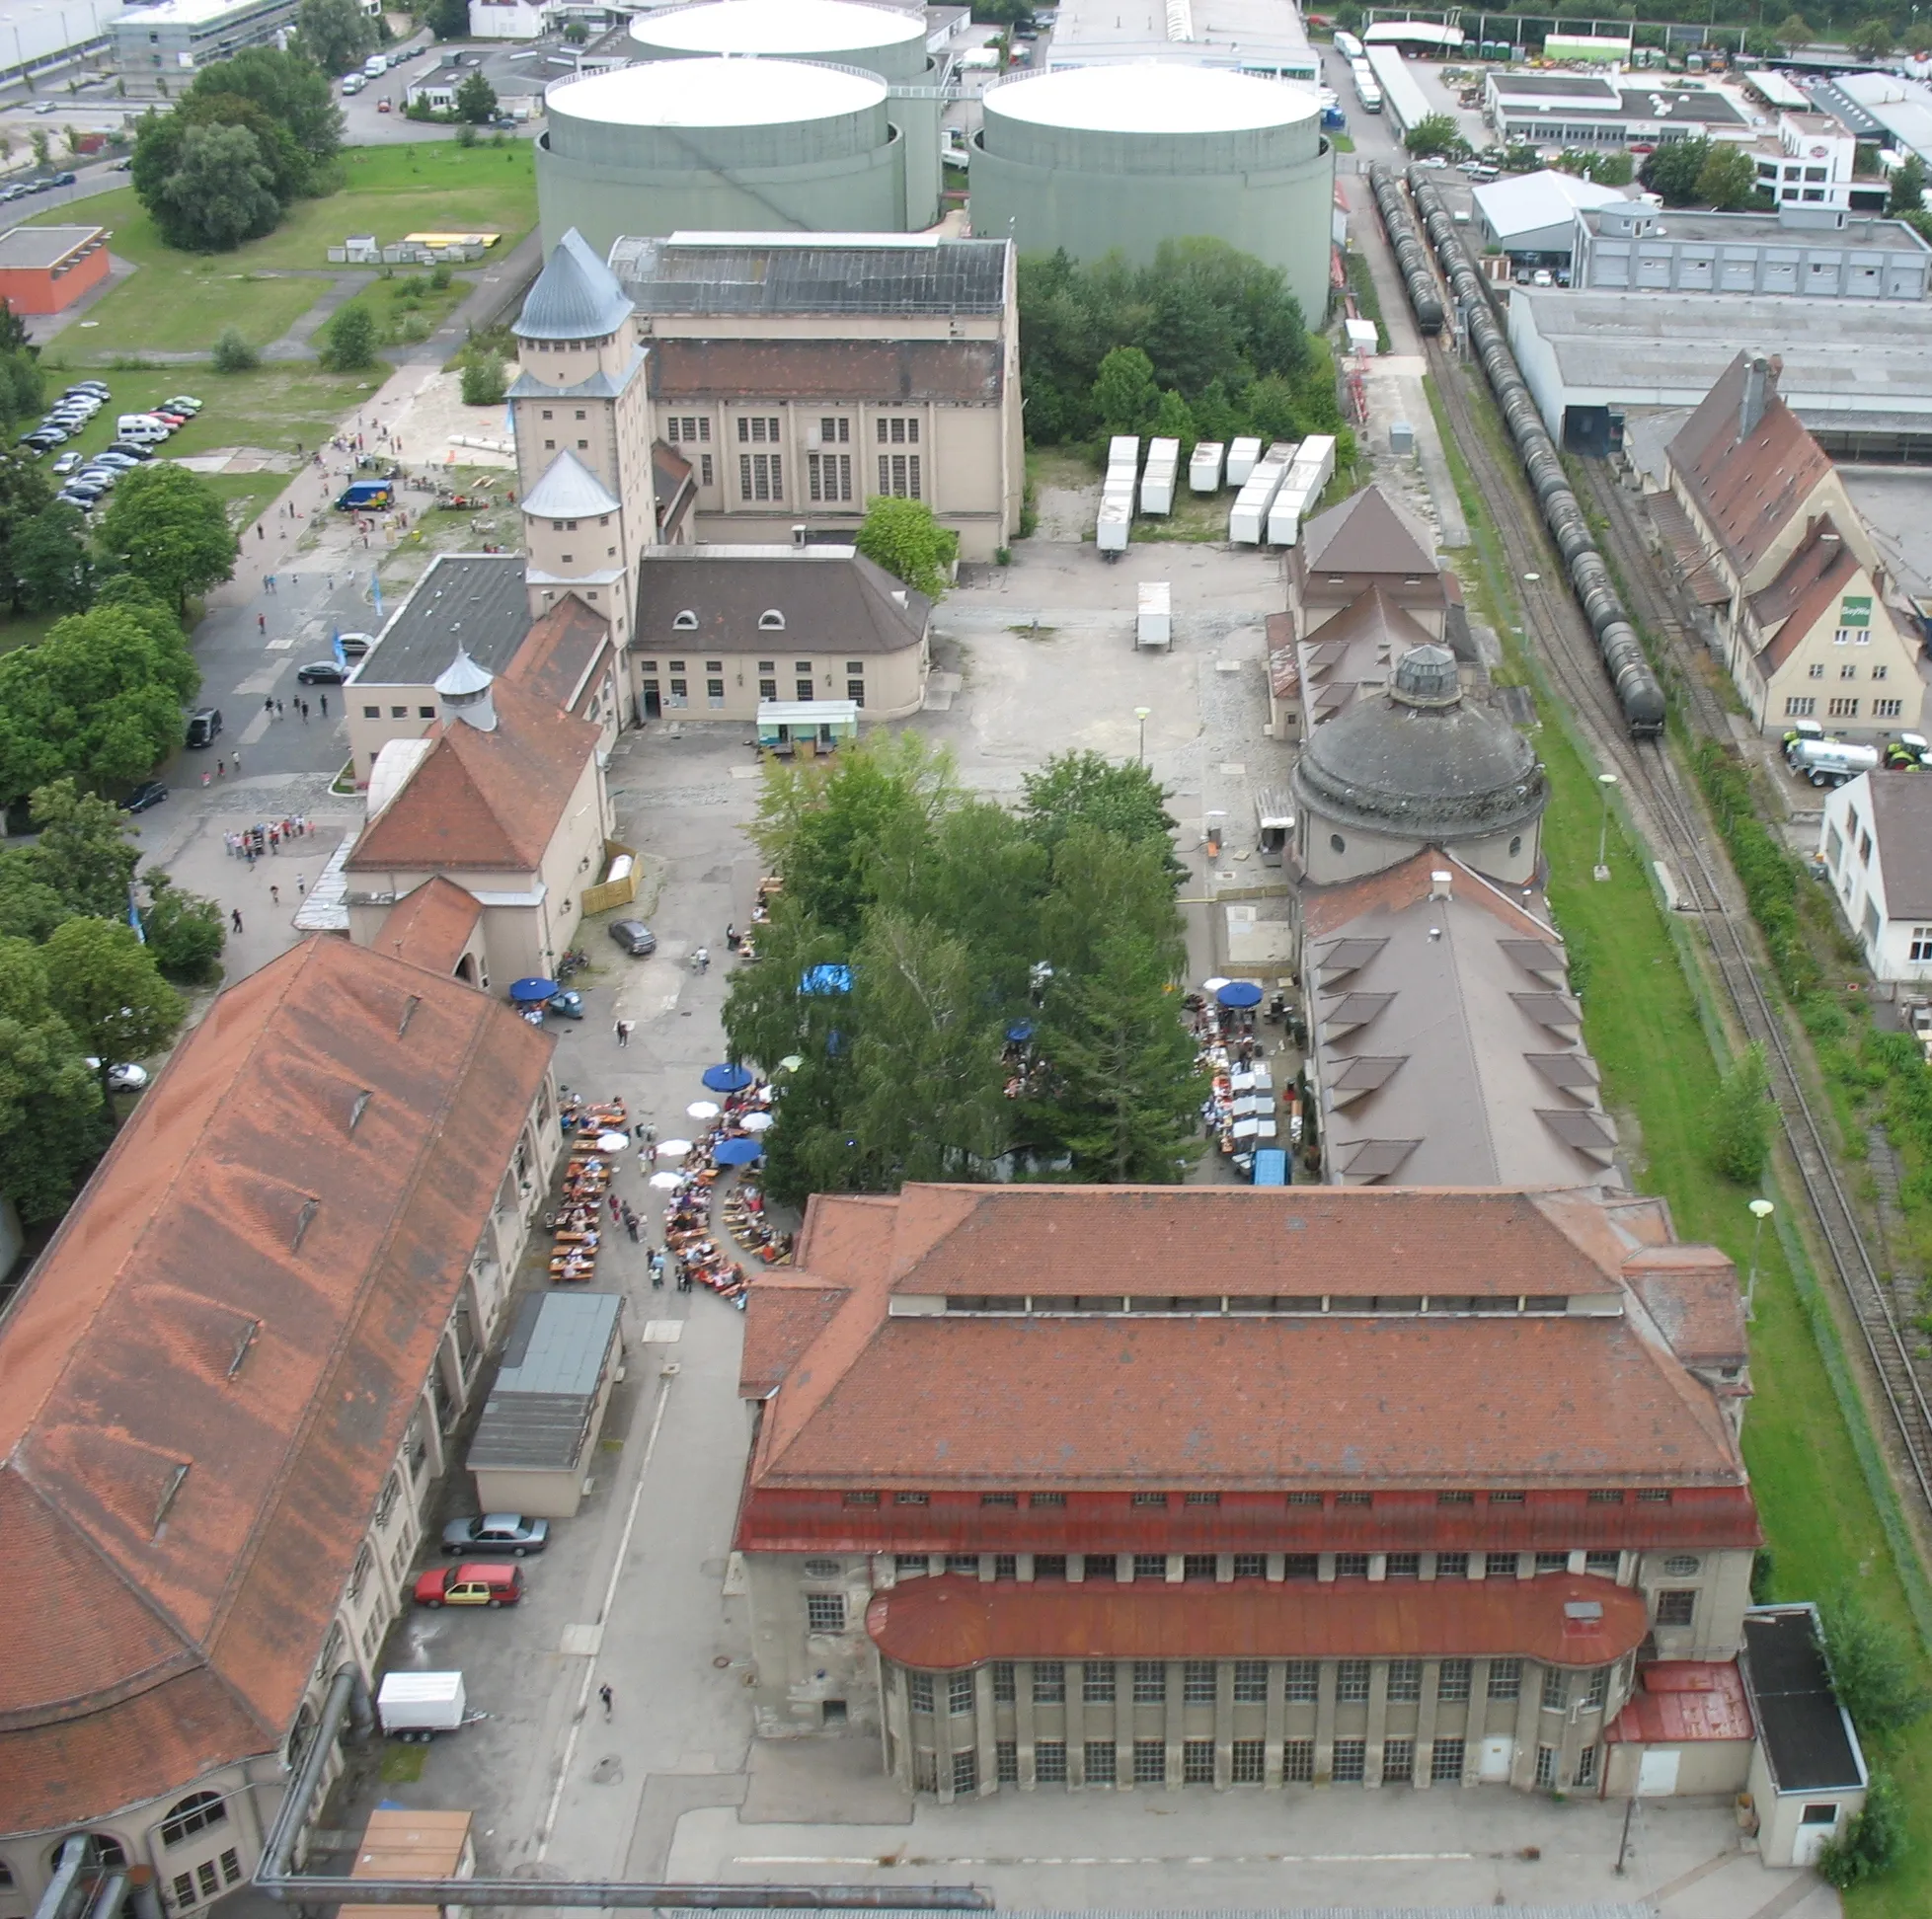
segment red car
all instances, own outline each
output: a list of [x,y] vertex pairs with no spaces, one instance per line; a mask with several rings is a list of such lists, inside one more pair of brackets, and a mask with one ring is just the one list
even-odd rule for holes
[[523,1594],[521,1568],[505,1564],[466,1563],[430,1569],[420,1575],[414,1587],[415,1602],[433,1609],[448,1605],[470,1605],[496,1607],[516,1603]]

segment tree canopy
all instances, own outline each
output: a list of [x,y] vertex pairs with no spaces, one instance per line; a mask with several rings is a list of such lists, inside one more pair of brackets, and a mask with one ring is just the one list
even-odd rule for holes
[[773,1192],[793,1199],[812,1190],[892,1190],[908,1179],[984,1180],[1002,1176],[1174,1182],[1198,1150],[1195,1113],[1201,1095],[1175,983],[1185,960],[1164,796],[1144,770],[1072,754],[1041,768],[1017,811],[963,792],[947,759],[910,734],[877,735],[827,763],[769,765],[756,838],[784,884],[755,960],[734,974],[724,1017],[734,1053],[769,1067],[797,1055],[766,1145]]
[[352,0],[302,0],[295,19],[301,45],[326,75],[342,75],[360,65],[378,42],[377,23]]
[[[1019,273],[1022,357],[1030,438],[1042,445],[1085,440],[1104,430],[1145,431],[1171,391],[1185,407],[1194,431],[1179,436],[1221,439],[1252,431],[1273,438],[1335,430],[1341,423],[1328,350],[1312,337],[1280,271],[1211,238],[1163,242],[1152,265],[1135,269],[1119,256],[1077,265],[1064,253],[1021,260]],[[1114,361],[1117,348],[1139,357]]]
[[89,1166],[106,1145],[110,1131],[107,1103],[97,1076],[86,1066],[84,1046],[51,1002],[46,959],[35,943],[0,933],[0,1186],[29,1224],[55,1217],[65,1208]]
[[1414,157],[1448,156],[1466,153],[1469,149],[1452,115],[1442,113],[1425,115],[1404,135],[1404,145],[1408,153]]
[[121,920],[76,916],[55,929],[44,946],[49,998],[90,1055],[99,1059],[102,1093],[108,1094],[107,1077],[114,1064],[158,1052],[172,1040],[185,1019],[186,1006],[180,994],[162,978],[154,958],[132,927]]
[[945,591],[958,548],[958,535],[938,522],[930,506],[923,501],[880,496],[871,499],[855,540],[858,551],[928,598],[937,600]]
[[158,461],[130,470],[116,489],[99,530],[103,550],[159,593],[166,593],[185,612],[189,598],[231,576],[239,545],[221,500],[198,477],[174,462]]
[[199,688],[199,675],[180,628],[164,610],[139,603],[104,604],[58,621],[41,641],[0,655],[0,804],[10,804],[66,774],[93,788],[124,787],[146,776],[159,760],[181,744],[184,709]]
[[453,110],[460,120],[473,124],[484,124],[498,113],[499,95],[479,67],[471,70],[456,90]]

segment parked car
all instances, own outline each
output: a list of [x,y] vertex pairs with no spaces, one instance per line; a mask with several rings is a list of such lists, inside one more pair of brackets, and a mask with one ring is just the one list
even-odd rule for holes
[[374,644],[374,636],[360,632],[340,634],[338,641],[346,657],[356,658],[366,655]]
[[[112,1092],[139,1092],[145,1090],[151,1080],[148,1071],[137,1064],[123,1063],[110,1067],[108,1075],[108,1085]],[[102,1064],[98,1057],[90,1056],[84,1060],[89,1070],[98,1073]]]
[[191,416],[198,414],[202,409],[204,403],[193,396],[179,395],[170,398],[162,404],[169,410],[182,412]]
[[655,953],[657,945],[655,934],[643,923],[634,919],[625,919],[614,922],[608,929],[608,936],[624,951],[632,957],[648,957]]
[[187,725],[186,745],[192,748],[206,747],[221,733],[223,723],[221,711],[210,706],[192,712]]
[[349,667],[333,659],[309,662],[299,667],[296,676],[300,683],[315,685],[341,684],[348,677]]
[[107,453],[127,458],[137,463],[149,460],[154,457],[152,448],[138,442],[116,439],[107,449]]
[[55,111],[55,102],[43,100],[36,104],[34,111],[37,115],[43,116],[50,115]]
[[420,1575],[413,1590],[417,1604],[436,1609],[449,1604],[497,1607],[516,1603],[522,1595],[521,1570],[514,1566],[478,1563],[431,1569]]
[[82,457],[79,453],[71,452],[60,456],[54,461],[51,471],[57,475],[65,475],[74,471],[79,467]]
[[106,467],[125,472],[139,463],[133,455],[115,451],[111,449],[95,456],[92,465],[99,467]]
[[69,170],[54,175],[51,184],[56,187],[71,186],[77,184],[77,175]]
[[138,785],[121,804],[121,809],[130,813],[141,813],[165,802],[169,796],[169,790],[165,784],[156,780],[149,780]]
[[85,394],[104,399],[110,396],[111,390],[107,383],[93,380],[87,380],[74,383],[64,390],[67,395]]
[[452,1521],[443,1528],[441,1540],[444,1553],[459,1554],[485,1550],[519,1557],[543,1552],[548,1542],[548,1520],[511,1513],[488,1513]]

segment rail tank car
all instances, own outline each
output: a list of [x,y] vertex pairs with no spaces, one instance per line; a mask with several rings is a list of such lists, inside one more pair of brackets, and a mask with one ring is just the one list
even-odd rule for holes
[[1396,175],[1386,163],[1376,162],[1370,167],[1370,182],[1419,329],[1430,337],[1440,332],[1445,311],[1428,263],[1428,255],[1405,206]]
[[[1469,344],[1483,368],[1550,533],[1562,558],[1631,733],[1642,738],[1662,733],[1666,710],[1662,690],[1591,535],[1563,464],[1452,220],[1428,173],[1412,167],[1406,175],[1413,202],[1462,319]],[[1415,242],[1393,170],[1379,164],[1371,169],[1371,184],[1393,244],[1399,230]],[[1420,274],[1420,286],[1395,243],[1412,303],[1425,333],[1437,333],[1446,316],[1431,275]]]

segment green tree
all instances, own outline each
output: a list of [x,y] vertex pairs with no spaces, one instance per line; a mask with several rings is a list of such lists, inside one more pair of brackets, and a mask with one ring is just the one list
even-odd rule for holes
[[46,879],[37,845],[0,849],[0,937],[26,940],[37,946],[43,944],[54,928],[72,914],[58,887]]
[[503,404],[507,389],[506,369],[501,357],[490,348],[475,348],[465,353],[461,363],[461,397],[464,405],[494,407]]
[[329,81],[312,60],[299,53],[265,46],[248,48],[200,70],[188,98],[206,95],[249,100],[289,135],[311,162],[311,178],[304,192],[326,191],[330,165],[340,153],[344,123],[342,112]]
[[1748,205],[1756,192],[1756,172],[1752,153],[1731,142],[1714,142],[1699,172],[1696,184],[1696,197],[1708,201],[1717,211],[1737,211]]
[[260,365],[260,353],[237,329],[231,326],[218,335],[214,343],[211,355],[212,363],[216,371],[229,374],[252,370]]
[[1091,970],[1073,975],[1057,971],[1046,996],[1037,1046],[1046,1068],[1047,1095],[1028,1102],[1030,1127],[1048,1150],[1058,1149],[1069,1158],[1071,1179],[1099,1183],[1177,1183],[1201,1150],[1198,1111],[1205,1090],[1191,1036],[1178,1015],[1179,999],[1158,943],[1130,932],[1109,932],[1099,939]]
[[563,37],[566,42],[574,46],[580,46],[588,41],[589,36],[589,29],[583,22],[573,20],[565,27]]
[[50,998],[45,958],[35,946],[20,938],[0,937],[0,1187],[30,1224],[57,1217],[70,1201],[88,1167],[107,1144],[110,1130],[103,1088],[85,1063],[84,1051],[67,1022],[55,1011]]
[[1173,857],[1172,846],[1177,824],[1166,809],[1167,794],[1142,763],[1115,761],[1090,750],[1072,750],[1050,757],[1039,771],[1024,776],[1021,817],[1028,835],[1052,855],[1075,827],[1084,824],[1135,845],[1157,845],[1177,880],[1187,872]]
[[945,592],[958,549],[958,535],[940,524],[925,501],[880,496],[872,498],[854,542],[859,552],[929,599],[936,601]]
[[480,68],[473,68],[457,88],[454,98],[454,110],[459,119],[474,125],[485,123],[495,115],[498,108],[498,94]]
[[101,1091],[108,1094],[107,1075],[114,1064],[140,1059],[162,1050],[176,1036],[187,1012],[182,996],[162,978],[154,957],[125,921],[84,917],[69,920],[54,930],[45,947],[49,1000],[83,1044],[84,1051],[100,1060]]
[[36,791],[30,798],[31,816],[40,835],[31,853],[43,880],[57,889],[69,914],[116,919],[125,915],[137,855],[126,816],[107,799],[80,791],[71,778],[63,778]]
[[1588,172],[1593,181],[1602,186],[1627,186],[1633,181],[1635,174],[1634,157],[1627,152],[1599,152],[1592,156]]
[[1701,136],[1663,141],[1646,159],[1639,175],[1642,185],[1659,195],[1667,204],[1677,206],[1687,205],[1697,198],[1699,178],[1710,155],[1712,142]]
[[1404,137],[1404,146],[1410,155],[1417,158],[1454,154],[1467,149],[1453,115],[1442,113],[1430,115],[1417,121]]
[[16,530],[8,544],[18,600],[38,612],[71,613],[86,609],[93,596],[93,563],[82,517],[76,509],[55,501]]
[[156,462],[130,470],[115,491],[100,529],[101,546],[109,555],[186,612],[189,598],[231,576],[239,546],[220,499],[196,476],[173,462]]
[[1858,59],[1876,64],[1888,58],[1894,50],[1895,37],[1891,22],[1881,17],[1872,17],[1857,25],[1849,35],[1849,45]]
[[49,132],[43,127],[35,127],[30,134],[30,144],[35,157],[35,163],[38,168],[44,170],[50,163],[51,142]]
[[275,193],[275,175],[255,132],[243,125],[201,123],[182,125],[165,143],[167,166],[162,172],[164,141],[142,134],[152,162],[143,172],[141,148],[137,147],[134,186],[166,242],[185,251],[221,252],[272,231],[280,216],[281,202]]
[[219,903],[177,886],[165,870],[152,866],[141,876],[151,898],[142,915],[142,931],[161,974],[173,980],[194,983],[208,982],[218,977],[218,960],[226,940],[226,922]]
[[422,16],[436,38],[442,39],[455,39],[467,38],[470,32],[469,0],[430,0]]
[[1910,153],[1890,175],[1889,214],[1894,217],[1923,208],[1926,178],[1924,162],[1916,153]]
[[15,613],[25,610],[31,600],[21,580],[20,561],[15,551],[15,542],[52,503],[52,489],[45,471],[22,450],[12,448],[0,456],[0,577],[4,578],[10,606]]
[[1844,1832],[1826,1841],[1816,1861],[1817,1873],[1830,1884],[1842,1890],[1893,1872],[1910,1850],[1903,1805],[1891,1774],[1877,1770],[1870,1775],[1865,1805],[1848,1823]]
[[323,330],[322,365],[333,371],[352,371],[370,366],[374,361],[378,336],[376,323],[368,308],[358,301],[351,301],[339,309]]
[[1103,358],[1092,385],[1092,404],[1103,430],[1109,434],[1141,434],[1160,404],[1151,358],[1138,346],[1117,346]]
[[376,23],[352,0],[302,0],[295,19],[301,46],[327,75],[341,75],[361,64],[377,43]]
[[1149,436],[1174,438],[1180,442],[1179,459],[1183,465],[1189,460],[1198,435],[1191,409],[1178,391],[1169,388],[1161,397],[1160,404],[1148,427]]
[[1790,51],[1813,43],[1814,31],[1809,21],[1801,13],[1793,13],[1780,22],[1775,31],[1777,39]]
[[1893,1628],[1872,1616],[1853,1589],[1844,1585],[1820,1605],[1821,1644],[1837,1695],[1862,1735],[1870,1738],[1894,1732],[1920,1719],[1932,1705],[1913,1647]]
[[1709,1111],[1707,1121],[1710,1157],[1716,1170],[1740,1185],[1754,1185],[1760,1180],[1769,1157],[1771,1138],[1771,1113],[1762,1044],[1747,1048],[1723,1075]]

